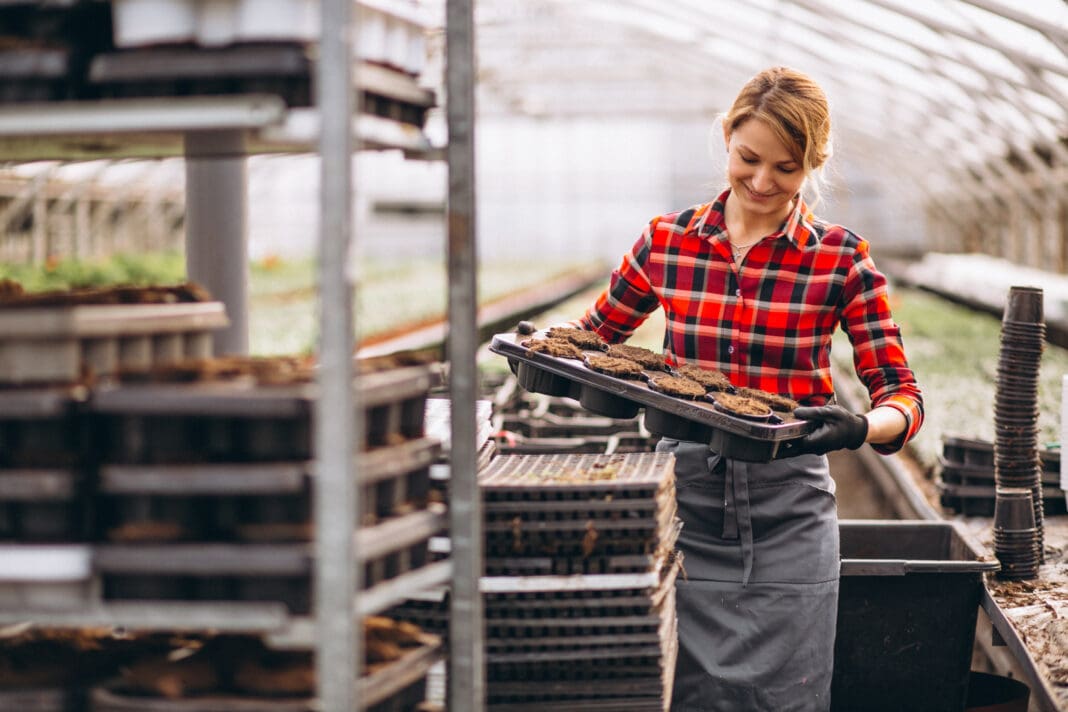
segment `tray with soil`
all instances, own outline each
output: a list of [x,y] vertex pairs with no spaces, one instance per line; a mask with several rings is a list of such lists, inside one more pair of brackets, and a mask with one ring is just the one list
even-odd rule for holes
[[[251,602],[281,602],[295,614],[307,614],[311,605],[313,543],[288,541],[258,542],[206,540],[178,541],[142,536],[98,544],[93,551],[93,570],[101,575],[105,600],[157,600]],[[379,610],[403,599],[419,579],[436,573],[428,545],[447,528],[447,515],[442,505],[429,505],[426,509],[400,514],[356,530],[357,551],[364,570],[361,593],[363,604]]]
[[[253,380],[239,378],[235,380],[125,384],[96,388],[86,407],[99,425],[96,435],[100,457],[110,464],[191,464],[203,462],[248,462],[297,461],[311,458],[311,420],[319,390],[314,382],[264,386]],[[424,437],[425,404],[434,379],[431,364],[369,373],[358,378],[358,403],[364,408],[365,442],[360,444],[368,450],[398,446]]]
[[[317,676],[311,651],[269,649],[259,639],[245,636],[177,637],[172,644],[126,663],[115,678],[92,688],[89,695],[92,712],[313,712],[321,707],[315,698]],[[432,665],[442,659],[441,639],[409,623],[378,616],[368,616],[364,621],[364,671],[356,684],[362,707],[370,712],[414,709],[425,697],[425,679]]]
[[15,282],[0,283],[0,331],[5,336],[0,342],[0,385],[15,386],[76,383],[101,377],[110,377],[121,371],[147,370],[158,364],[190,358],[204,358],[212,353],[212,332],[229,324],[223,303],[208,301],[211,297],[194,285],[180,285],[176,287],[131,287],[24,294]]
[[[585,366],[597,354],[587,353],[584,362],[549,356],[543,353],[530,353],[518,342],[531,337],[507,333],[495,335],[491,344],[491,351],[519,362],[519,373],[537,374],[562,385],[560,391],[551,395],[566,395],[579,400],[583,407],[596,413],[616,417],[632,417],[645,408],[645,427],[656,435],[707,443],[723,455],[737,459],[760,462],[790,455],[791,443],[813,430],[813,423],[796,419],[789,415],[760,421],[717,409],[710,399],[689,400],[659,392],[645,380],[652,374],[638,367],[644,377],[623,378]],[[521,378],[521,385],[528,387]]]

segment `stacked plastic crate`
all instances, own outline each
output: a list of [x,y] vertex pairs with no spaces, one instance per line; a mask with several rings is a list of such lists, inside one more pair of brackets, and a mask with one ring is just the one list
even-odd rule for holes
[[[317,395],[312,363],[296,358],[209,357],[211,331],[227,324],[223,307],[190,285],[178,288],[127,288],[4,297],[0,312],[0,468],[0,616],[9,621],[34,621],[36,634],[4,649],[0,707],[31,700],[49,710],[208,709],[314,710],[315,671],[310,638],[299,631],[312,613],[313,540],[312,492],[316,481],[311,422]],[[359,478],[362,508],[356,538],[363,587],[356,599],[367,637],[364,675],[357,681],[364,710],[414,709],[425,697],[427,671],[443,656],[441,640],[411,624],[378,615],[413,592],[447,581],[450,562],[431,556],[429,542],[447,528],[446,506],[431,497],[430,468],[441,454],[441,443],[424,432],[424,407],[437,377],[436,366],[396,358],[359,362],[357,403],[363,408]],[[81,655],[76,674],[38,659],[24,669],[22,661],[41,645]],[[112,626],[125,629],[118,644]],[[66,639],[45,631],[66,629]]]
[[[313,561],[311,503],[316,471],[310,437],[315,388],[309,383],[269,383],[240,379],[231,381],[124,385],[96,392],[88,405],[99,429],[95,437],[103,446],[99,465],[98,544],[94,552],[94,568],[101,577],[105,601],[202,601],[239,607],[244,603],[275,603],[297,616],[311,613]],[[422,586],[444,580],[449,563],[430,559],[429,542],[446,528],[445,506],[430,501],[430,467],[440,452],[440,442],[424,436],[423,409],[433,376],[428,366],[410,366],[362,374],[357,401],[365,408],[361,468],[357,474],[361,493],[360,527],[355,536],[363,574],[358,610],[365,616],[379,613]],[[428,635],[421,646],[390,662],[394,672],[381,674],[379,683],[365,680],[361,701],[369,710],[399,694],[421,696],[428,668],[440,657],[440,639]]]
[[484,506],[486,575],[482,580],[486,626],[487,696],[490,710],[534,710],[550,706],[555,710],[664,710],[669,706],[677,645],[673,591],[677,565],[674,549],[679,527],[675,517],[673,456],[663,454],[633,453],[610,455],[499,455],[479,476]]

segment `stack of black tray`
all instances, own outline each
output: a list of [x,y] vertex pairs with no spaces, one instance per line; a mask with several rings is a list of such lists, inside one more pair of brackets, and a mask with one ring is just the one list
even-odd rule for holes
[[[310,385],[261,387],[246,383],[195,383],[124,386],[100,390],[89,402],[100,450],[96,535],[103,542],[94,547],[94,567],[103,578],[105,599],[151,600],[282,601],[296,614],[310,611],[313,556],[312,488],[315,480],[310,433],[316,390]],[[361,491],[357,547],[364,565],[363,586],[366,592],[403,586],[399,578],[431,564],[429,541],[447,525],[444,506],[430,502],[430,469],[440,453],[440,442],[425,436],[423,416],[431,375],[427,367],[415,366],[367,374],[360,378],[360,404],[365,408],[362,463],[357,475]]]
[[500,712],[550,708],[556,710],[665,710],[669,704],[676,651],[674,580],[678,567],[674,546],[679,530],[674,501],[674,459],[668,454],[634,453],[613,455],[500,455],[480,475],[485,520],[486,574],[480,585],[485,597],[488,709]]
[[[995,508],[995,461],[994,444],[989,441],[957,437],[944,437],[943,450],[939,463],[940,474],[939,489],[941,493],[940,500],[943,507],[968,516],[993,516]],[[1039,449],[1044,510],[1047,515],[1065,514],[1068,510],[1064,493],[1060,486],[1060,451],[1052,449]]]

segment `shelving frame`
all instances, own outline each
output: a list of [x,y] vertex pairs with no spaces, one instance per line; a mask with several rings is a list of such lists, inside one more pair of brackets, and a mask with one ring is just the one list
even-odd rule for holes
[[321,158],[319,257],[320,308],[319,397],[316,405],[314,440],[317,453],[314,562],[315,602],[311,615],[292,615],[281,602],[106,602],[78,608],[0,611],[0,623],[32,622],[53,627],[117,626],[130,630],[205,630],[262,634],[273,646],[316,650],[319,708],[346,712],[360,708],[361,618],[397,603],[416,590],[450,583],[459,590],[454,600],[453,630],[472,633],[451,643],[461,663],[451,673],[456,709],[482,709],[481,612],[478,585],[480,527],[476,479],[476,310],[473,157],[473,8],[471,0],[448,0],[449,133],[457,142],[446,158],[459,166],[450,172],[449,291],[451,332],[453,473],[462,473],[448,513],[457,565],[446,559],[359,593],[361,536],[356,535],[359,490],[354,483],[362,467],[355,436],[364,430],[352,358],[354,344],[353,289],[346,267],[352,248],[353,150],[399,148],[409,157],[432,159],[443,157],[416,127],[358,111],[362,82],[389,96],[430,107],[433,95],[373,66],[351,66],[355,55],[352,0],[322,0],[315,108],[288,109],[281,98],[269,94],[54,102],[0,107],[0,160],[10,161],[185,157],[187,162],[187,263],[189,279],[199,282],[226,304],[231,326],[216,339],[216,353],[247,352],[247,231],[246,158],[251,153],[315,151]]

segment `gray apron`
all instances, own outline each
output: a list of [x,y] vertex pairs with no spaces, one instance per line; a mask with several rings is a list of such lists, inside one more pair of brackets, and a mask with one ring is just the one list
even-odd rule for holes
[[672,705],[673,712],[812,712],[829,710],[839,579],[839,537],[834,489],[826,456],[804,455],[763,464],[726,460],[703,444],[664,439],[658,444],[657,451],[675,453],[678,510],[683,526],[678,544],[685,573],[676,583],[679,646]]

